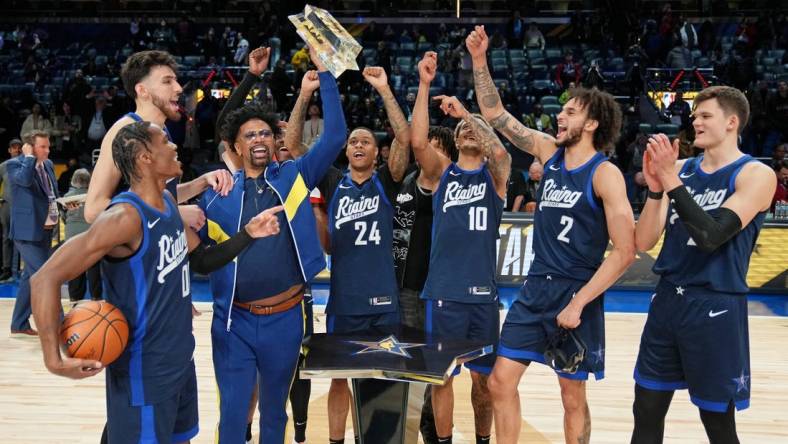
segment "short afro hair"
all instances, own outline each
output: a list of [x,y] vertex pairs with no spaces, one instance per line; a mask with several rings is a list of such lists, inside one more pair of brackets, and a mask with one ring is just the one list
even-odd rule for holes
[[280,134],[281,130],[278,125],[279,119],[277,115],[271,112],[265,107],[256,103],[252,103],[244,106],[231,112],[226,118],[222,127],[221,136],[222,140],[226,141],[231,147],[234,146],[233,141],[237,139],[241,126],[247,122],[254,119],[258,119],[268,124],[275,138]]

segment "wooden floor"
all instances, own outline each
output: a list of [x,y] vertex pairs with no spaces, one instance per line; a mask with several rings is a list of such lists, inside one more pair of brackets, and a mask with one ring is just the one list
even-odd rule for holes
[[[88,380],[73,381],[51,375],[44,369],[38,339],[10,339],[5,329],[0,336],[0,443],[82,443],[97,444],[105,419],[104,374]],[[772,317],[750,317],[752,371],[752,407],[736,415],[741,443],[788,443],[788,371],[788,318]],[[607,319],[607,338],[606,379],[600,382],[589,381],[589,400],[593,425],[592,440],[597,443],[627,443],[632,425],[631,409],[633,388],[632,371],[645,314],[608,314]],[[556,377],[542,365],[532,365],[520,386],[524,417],[520,443],[563,443],[561,408]],[[210,350],[210,307],[203,303],[204,314],[195,320],[197,374],[199,379],[200,433],[193,443],[212,443],[218,414]],[[675,397],[667,419],[665,443],[696,443],[707,442],[695,407],[690,403],[686,392],[679,392]],[[470,380],[465,371],[456,383],[454,443],[475,443],[470,403]],[[309,419],[308,443],[327,443],[326,397],[328,384],[319,380],[313,385]],[[0,326],[8,329],[13,300],[3,299],[0,303]],[[323,317],[317,316],[316,331],[325,331]],[[348,430],[349,443],[353,432]]]

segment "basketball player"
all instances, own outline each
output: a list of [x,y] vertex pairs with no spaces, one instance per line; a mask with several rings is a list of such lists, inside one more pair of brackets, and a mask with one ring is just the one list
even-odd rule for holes
[[[530,361],[543,362],[547,340],[561,328],[572,329],[586,344],[588,352],[576,373],[557,372],[564,412],[564,430],[566,443],[588,443],[590,438],[590,414],[586,400],[585,382],[591,372],[598,381],[604,374],[604,323],[603,294],[623,273],[634,260],[634,221],[622,174],[601,151],[613,146],[619,135],[622,117],[620,108],[612,96],[594,89],[574,89],[557,118],[558,128],[557,138],[527,128],[504,109],[487,67],[486,52],[489,41],[483,27],[477,26],[465,41],[473,62],[475,91],[482,114],[518,148],[532,155],[544,165],[544,173],[538,193],[534,224],[534,260],[520,294],[510,309],[502,330],[498,356],[489,384],[493,399],[497,441],[501,443],[518,443],[521,421],[518,385]],[[604,257],[609,238],[614,243],[610,255]]]
[[194,345],[187,251],[191,250],[202,270],[211,270],[229,261],[255,237],[274,235],[279,231],[275,208],[257,216],[222,247],[198,248],[200,238],[190,229],[184,228],[173,197],[165,189],[166,179],[182,174],[175,147],[161,128],[148,122],[138,122],[119,129],[113,144],[113,158],[121,174],[131,185],[130,190],[115,197],[108,208],[97,218],[88,231],[64,243],[33,278],[33,311],[40,333],[45,365],[52,373],[76,379],[95,375],[103,369],[101,362],[62,357],[59,350],[60,289],[62,284],[77,276],[102,258],[106,299],[123,313],[128,323],[130,342],[119,358],[108,367],[107,377],[108,438],[111,443],[167,442],[187,442],[198,433],[197,387],[193,359]]
[[215,302],[212,328],[213,360],[220,397],[219,443],[243,443],[250,393],[259,373],[259,397],[261,442],[283,442],[287,420],[286,409],[287,395],[295,373],[303,334],[303,286],[326,266],[317,235],[315,220],[309,200],[309,190],[315,187],[344,145],[346,127],[335,79],[313,54],[312,59],[318,68],[320,91],[323,102],[326,130],[313,148],[301,158],[280,163],[272,160],[279,120],[256,105],[247,105],[229,114],[225,123],[223,140],[230,141],[233,150],[241,157],[243,168],[234,174],[234,184],[227,197],[209,189],[199,202],[209,221],[199,233],[203,240],[219,243],[237,231],[239,224],[263,209],[285,204],[285,212],[280,214],[281,235],[253,242],[236,261],[212,273],[210,279]]
[[715,86],[704,89],[696,96],[693,106],[695,146],[704,151],[699,157],[677,161],[679,140],[672,142],[663,134],[652,135],[645,151],[643,170],[649,189],[647,201],[637,224],[636,241],[639,252],[654,248],[664,229],[665,238],[653,271],[660,276],[643,331],[635,372],[634,430],[631,443],[662,443],[665,417],[675,389],[689,389],[691,403],[697,405],[710,443],[738,443],[735,426],[735,411],[749,407],[751,379],[749,355],[746,276],[750,257],[776,187],[776,176],[771,168],[739,150],[738,138],[749,117],[749,105],[743,93],[732,87]]
[[[428,277],[421,297],[427,300],[425,330],[430,336],[461,338],[497,343],[499,327],[498,297],[495,280],[496,244],[512,159],[493,131],[480,116],[470,114],[455,97],[436,96],[444,113],[461,120],[454,132],[459,157],[456,163],[436,151],[427,141],[429,86],[437,71],[437,54],[428,51],[418,65],[420,84],[414,109],[412,147],[423,174],[431,180],[437,180],[438,185],[433,194],[433,232]],[[472,399],[476,428],[477,442],[488,442],[492,423],[492,413],[486,381],[494,362],[494,353],[466,364],[471,371],[472,383]],[[450,443],[452,438],[453,404],[453,375],[444,386],[432,386],[432,402],[439,443]]]
[[[149,121],[166,130],[165,120],[178,121],[181,117],[178,103],[182,90],[177,80],[177,64],[169,53],[161,51],[143,51],[131,55],[122,66],[121,75],[127,95],[135,100],[135,112],[128,113],[109,128],[101,144],[100,153],[93,172],[85,203],[85,220],[91,222],[106,208],[121,181],[121,173],[114,165],[112,157],[112,143],[119,129],[136,121]],[[174,180],[168,183],[168,188],[177,198],[179,202],[185,202],[198,195],[207,188],[211,187],[226,194],[232,184],[230,174],[223,170],[217,170],[205,174],[190,182],[181,184]],[[188,225],[198,228],[204,223],[204,217],[196,206],[186,206],[179,209]]]

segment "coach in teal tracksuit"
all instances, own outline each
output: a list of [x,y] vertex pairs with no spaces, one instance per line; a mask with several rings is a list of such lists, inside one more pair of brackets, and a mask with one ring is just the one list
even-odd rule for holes
[[251,104],[237,110],[227,117],[223,138],[231,144],[243,161],[243,169],[235,173],[233,190],[225,198],[210,190],[203,195],[201,206],[209,221],[200,233],[204,242],[221,242],[232,236],[253,217],[268,208],[283,204],[285,210],[279,214],[281,231],[279,235],[255,240],[231,263],[209,276],[214,299],[214,315],[212,327],[213,359],[220,397],[219,444],[239,444],[244,442],[246,427],[246,412],[256,377],[260,373],[259,395],[261,443],[283,443],[287,418],[285,408],[290,385],[295,374],[303,332],[303,288],[325,265],[308,193],[316,186],[343,147],[347,130],[335,80],[329,72],[319,72],[325,131],[309,153],[295,160],[278,163],[273,161],[274,137],[279,130],[276,117]]

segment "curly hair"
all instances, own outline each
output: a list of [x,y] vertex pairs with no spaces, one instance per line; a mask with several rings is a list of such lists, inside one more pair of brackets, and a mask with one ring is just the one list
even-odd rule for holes
[[613,96],[596,88],[585,88],[580,87],[570,90],[570,99],[575,99],[578,105],[584,108],[587,112],[588,119],[594,120],[598,122],[598,126],[594,132],[593,139],[593,144],[596,150],[599,151],[614,147],[620,136],[622,125],[622,113],[620,105],[616,102]]
[[231,112],[225,119],[222,129],[221,138],[233,146],[233,142],[238,136],[241,126],[250,120],[257,119],[261,120],[267,124],[271,129],[275,138],[280,134],[281,130],[277,124],[279,120],[278,116],[259,104],[253,103],[244,106]]
[[441,147],[445,150],[444,152],[452,161],[456,161],[458,157],[458,153],[456,145],[453,131],[449,128],[441,126],[430,126],[427,140],[437,139]]
[[177,75],[177,64],[174,58],[166,51],[148,50],[135,53],[130,56],[123,65],[120,74],[127,95],[133,99],[137,99],[137,94],[135,90],[135,86],[151,73],[149,71],[158,66],[165,66],[170,67]]
[[124,126],[119,130],[112,143],[112,154],[114,162],[126,183],[131,184],[133,179],[139,180],[140,177],[137,171],[135,159],[142,149],[150,151],[149,145],[152,141],[150,129],[152,123],[145,121],[140,121]]

